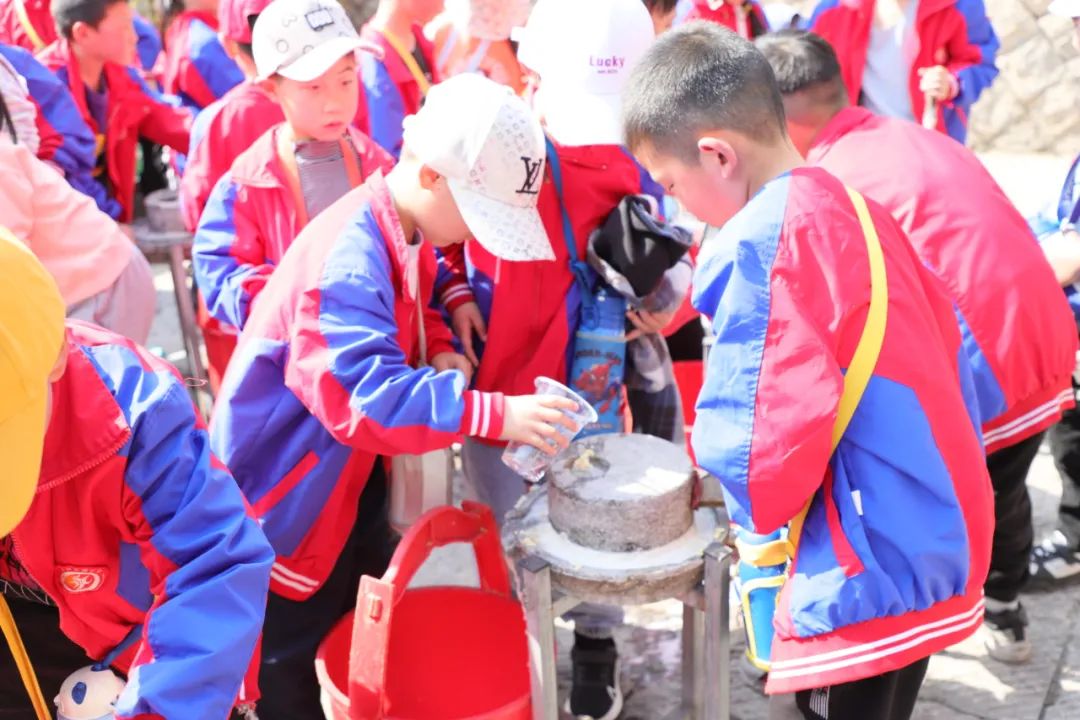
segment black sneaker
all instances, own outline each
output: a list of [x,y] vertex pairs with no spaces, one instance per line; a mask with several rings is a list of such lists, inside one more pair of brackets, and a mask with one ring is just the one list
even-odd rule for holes
[[1007,664],[1023,664],[1030,660],[1033,652],[1031,642],[1026,636],[1028,620],[1024,607],[1018,603],[1016,607],[995,612],[988,609],[991,602],[988,598],[983,627],[984,644],[991,658]]
[[1064,534],[1059,531],[1054,532],[1033,548],[1030,565],[1030,578],[1024,590],[1029,591],[1048,591],[1068,585],[1080,580],[1080,552],[1069,544]]
[[575,644],[571,651],[572,669],[572,687],[566,710],[577,720],[614,720],[622,710],[623,698],[619,682],[619,659],[614,639],[595,639],[575,634]]

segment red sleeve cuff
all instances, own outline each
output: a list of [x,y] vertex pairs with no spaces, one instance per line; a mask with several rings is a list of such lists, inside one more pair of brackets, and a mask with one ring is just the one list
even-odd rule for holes
[[499,439],[503,431],[505,408],[505,396],[501,393],[489,393],[471,390],[465,392],[464,397],[465,407],[459,432],[470,437],[477,437],[492,440]]
[[440,300],[447,311],[452,313],[457,308],[466,303],[475,301],[471,288],[465,280],[454,280],[447,284],[441,291]]

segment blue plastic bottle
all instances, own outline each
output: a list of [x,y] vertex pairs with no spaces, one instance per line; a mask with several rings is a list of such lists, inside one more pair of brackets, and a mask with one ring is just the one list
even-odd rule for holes
[[769,672],[771,661],[771,648],[773,636],[773,622],[778,596],[786,576],[787,556],[786,531],[781,530],[765,535],[748,532],[736,527],[736,546],[740,554],[737,589],[740,596],[747,642],[746,656],[749,662],[760,671]]
[[583,307],[580,326],[576,332],[569,385],[592,405],[599,417],[597,422],[586,427],[578,437],[607,433],[621,432],[624,428],[620,411],[626,352],[626,300],[601,281],[590,302],[586,301]]

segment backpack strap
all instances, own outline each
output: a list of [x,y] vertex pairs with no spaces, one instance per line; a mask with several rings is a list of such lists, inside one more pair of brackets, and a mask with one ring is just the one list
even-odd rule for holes
[[413,55],[405,47],[403,42],[391,33],[385,30],[381,33],[409,71],[418,87],[422,98],[426,96],[431,86],[431,82],[422,70]]
[[555,147],[551,140],[547,137],[546,143],[547,162],[551,172],[561,215],[564,239],[567,249],[570,262],[570,268],[581,291],[583,305],[592,306],[592,271],[586,262],[579,257],[572,224],[566,208],[560,164]]
[[[843,388],[839,402],[837,418],[833,427],[831,449],[833,453],[846,431],[871,378],[882,348],[887,321],[888,287],[884,257],[881,243],[864,198],[854,190],[847,188],[847,192],[853,204],[860,223],[866,244],[869,263],[871,288],[869,308],[863,330],[843,379]],[[813,499],[813,495],[790,524],[788,537],[789,555],[794,559],[797,550],[805,520]]]

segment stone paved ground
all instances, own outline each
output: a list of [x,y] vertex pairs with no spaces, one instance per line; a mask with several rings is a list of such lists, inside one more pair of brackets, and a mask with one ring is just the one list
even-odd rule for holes
[[[933,658],[915,715],[916,720],[953,720],[961,717],[988,720],[1075,720],[1080,717],[1080,591],[1073,590],[1025,598],[1035,650],[1034,661],[1023,667],[1008,667],[989,660],[976,638],[960,644]],[[624,661],[622,677],[626,700],[623,720],[659,720],[675,709],[679,695],[679,643],[680,607],[675,601],[628,609],[627,623],[618,636]],[[992,154],[982,158],[1018,206],[1028,214],[1056,191],[1069,159],[1049,156]],[[1052,527],[1060,482],[1045,449],[1036,461],[1029,478],[1038,536]],[[172,353],[180,347],[169,279],[163,268],[158,268],[159,295],[158,314],[150,344]],[[733,717],[742,720],[763,720],[767,715],[765,701],[736,676],[733,681]],[[560,679],[564,687],[569,681],[568,651],[573,639],[568,627],[559,627]],[[737,661],[742,648],[732,647],[733,661]]]

